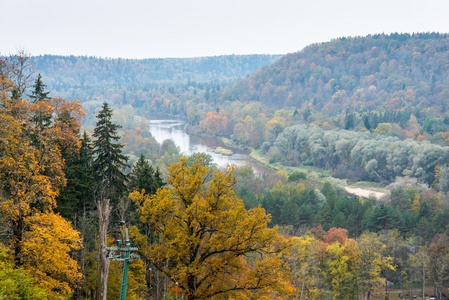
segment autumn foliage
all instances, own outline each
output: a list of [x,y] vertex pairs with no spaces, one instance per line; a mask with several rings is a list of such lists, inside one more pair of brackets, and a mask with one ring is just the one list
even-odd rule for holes
[[226,295],[240,299],[246,299],[263,291],[267,293],[284,290],[286,283],[283,270],[283,262],[277,254],[286,249],[287,244],[277,233],[276,228],[268,228],[269,217],[262,208],[256,208],[249,211],[245,210],[242,201],[236,197],[233,188],[235,181],[231,167],[224,172],[216,172],[212,180],[206,183],[207,166],[203,165],[202,159],[197,158],[191,166],[187,166],[187,159],[182,158],[180,163],[173,164],[169,169],[168,186],[158,190],[154,196],[148,196],[143,193],[135,192],[130,196],[140,207],[142,221],[149,224],[157,241],[148,246],[145,253],[153,265],[179,286],[186,299],[218,299]]
[[47,290],[49,299],[62,299],[73,292],[73,286],[82,279],[77,262],[69,256],[70,251],[81,248],[81,239],[70,223],[54,212],[59,189],[65,185],[64,162],[60,154],[63,149],[76,152],[80,145],[77,135],[83,115],[80,102],[68,102],[62,99],[54,99],[32,103],[25,100],[11,98],[12,83],[4,77],[0,91],[0,180],[2,184],[2,193],[0,199],[0,212],[5,223],[15,265],[23,267],[24,272],[36,278],[39,285]]

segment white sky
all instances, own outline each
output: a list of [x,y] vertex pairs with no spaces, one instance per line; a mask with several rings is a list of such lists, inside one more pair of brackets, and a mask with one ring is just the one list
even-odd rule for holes
[[0,54],[5,55],[15,53],[17,49],[27,49],[32,55],[49,54],[133,58],[190,57],[236,54],[283,54],[300,50],[311,43],[328,41],[336,37],[398,32],[422,32],[433,31],[449,33],[449,0],[378,0],[374,1],[360,0],[203,0],[0,0]]

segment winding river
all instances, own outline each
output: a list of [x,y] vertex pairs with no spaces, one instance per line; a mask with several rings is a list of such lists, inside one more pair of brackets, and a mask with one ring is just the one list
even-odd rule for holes
[[[161,120],[151,120],[150,122],[149,131],[159,144],[165,140],[172,139],[184,155],[190,155],[196,152],[203,152],[211,155],[214,161],[218,166],[223,168],[229,164],[239,166],[251,165],[257,177],[262,177],[266,173],[270,172],[270,169],[257,163],[248,156],[248,152],[237,148],[226,146],[218,139],[214,138],[193,136],[188,134],[184,129],[186,122],[181,120],[173,119],[165,119]],[[232,150],[234,154],[230,156],[221,155],[214,152],[217,147],[223,147]]]
[[[224,145],[219,139],[194,136],[188,134],[184,129],[186,122],[181,120],[171,119],[163,119],[159,120],[150,120],[150,131],[154,138],[160,143],[167,139],[172,139],[176,145],[180,148],[181,152],[186,155],[190,155],[196,152],[203,152],[211,155],[214,161],[218,166],[223,168],[229,164],[233,164],[239,166],[251,165],[256,176],[263,178],[265,174],[274,171],[251,159],[246,151],[236,148],[232,148]],[[372,189],[351,188],[345,187],[346,191],[350,194],[366,198],[373,196],[379,199],[385,196],[385,192],[379,192]],[[215,153],[215,149],[220,146],[232,150],[234,154],[231,156],[227,156]]]

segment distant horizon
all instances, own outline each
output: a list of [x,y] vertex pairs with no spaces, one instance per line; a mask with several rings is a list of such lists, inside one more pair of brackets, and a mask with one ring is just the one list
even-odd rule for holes
[[[48,56],[53,56],[68,57],[72,56],[77,57],[86,57],[88,58],[93,57],[99,59],[104,59],[106,60],[110,59],[137,60],[141,60],[174,59],[188,59],[203,58],[207,58],[227,56],[254,56],[258,55],[275,56],[284,56],[290,53],[281,54],[271,53],[264,53],[242,54],[227,54],[211,55],[203,56],[181,57],[156,57],[136,58],[114,57],[106,57],[95,55],[86,55],[68,54],[64,55],[56,54],[48,54],[50,53],[34,55],[33,53],[30,53],[31,57]],[[14,55],[14,52],[8,55]],[[293,53],[295,52],[290,52]]]
[[286,0],[230,0],[224,1],[194,0],[190,1],[174,0],[131,0],[124,2],[120,0],[89,0],[69,1],[47,0],[16,0],[3,2],[0,27],[7,29],[2,32],[2,41],[0,45],[0,55],[14,54],[17,49],[26,49],[33,56],[45,55],[78,56],[131,59],[211,57],[225,55],[281,54],[295,53],[312,44],[325,42],[341,37],[352,37],[384,33],[449,32],[449,20],[447,16],[449,1],[435,0],[380,0],[373,2],[350,0],[332,1],[328,0],[308,1]]

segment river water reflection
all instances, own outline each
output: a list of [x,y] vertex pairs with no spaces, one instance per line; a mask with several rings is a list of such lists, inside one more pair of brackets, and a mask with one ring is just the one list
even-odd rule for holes
[[[184,129],[186,122],[181,120],[171,119],[167,119],[163,120],[151,120],[149,131],[159,144],[165,140],[172,139],[184,155],[190,155],[196,152],[203,152],[211,155],[214,161],[218,166],[223,168],[229,164],[231,165],[242,166],[251,165],[257,177],[261,177],[270,170],[251,159],[246,151],[240,149],[227,147],[219,139],[194,136],[189,135]],[[215,148],[221,146],[232,150],[234,154],[231,156],[227,156],[215,153]]]

